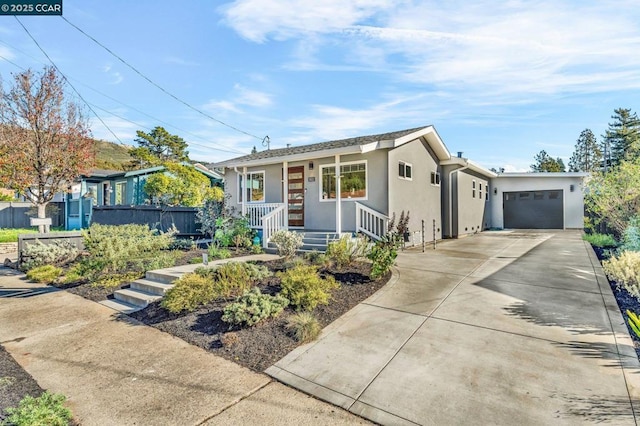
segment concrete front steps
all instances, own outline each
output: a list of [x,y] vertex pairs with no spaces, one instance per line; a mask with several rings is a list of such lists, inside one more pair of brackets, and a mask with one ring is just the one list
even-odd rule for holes
[[[328,244],[334,241],[339,240],[341,235],[335,232],[327,231],[314,231],[292,230],[291,231],[303,234],[303,246],[297,252],[309,252],[313,251],[326,252]],[[276,245],[271,242],[269,244],[268,250],[275,253],[277,249]],[[345,235],[351,235],[349,233]]]
[[[202,264],[188,264],[159,270],[147,271],[144,279],[139,279],[130,283],[130,287],[114,291],[114,298],[99,302],[101,304],[122,313],[129,314],[144,309],[151,303],[161,299],[169,289],[173,287],[173,282],[186,273],[193,272],[197,268],[205,265]],[[267,254],[254,255],[210,261],[208,266],[225,263],[231,261],[240,261],[259,260],[266,261],[276,259],[279,257]]]

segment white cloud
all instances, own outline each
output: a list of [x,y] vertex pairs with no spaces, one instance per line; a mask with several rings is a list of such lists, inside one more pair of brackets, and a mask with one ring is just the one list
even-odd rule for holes
[[383,10],[401,6],[397,1],[377,0],[298,0],[285,2],[277,0],[238,0],[221,9],[226,23],[239,33],[242,37],[255,42],[265,42],[270,36],[278,41],[314,33],[329,33],[338,31],[370,17]]
[[163,62],[169,64],[171,64],[183,66],[198,66],[199,64],[198,62],[190,60],[175,56],[167,56],[163,58]]
[[[108,130],[101,121],[94,117],[90,117],[89,124],[94,138],[115,142],[120,142],[114,137],[114,133],[123,143],[133,145],[133,140],[136,134],[136,130],[141,130],[137,125],[130,122],[114,116],[109,116],[98,110],[103,122],[110,128]],[[124,115],[123,111],[117,111],[117,115]]]
[[108,84],[115,85],[120,84],[124,79],[123,75],[118,71],[114,71],[112,65],[110,64],[106,64],[102,69],[104,73],[108,75],[111,79],[110,83]]
[[235,84],[232,91],[226,100],[215,99],[211,100],[204,105],[203,109],[214,115],[223,113],[243,114],[243,107],[256,108],[264,108],[272,105],[272,96],[265,92],[250,89],[240,84]]
[[640,40],[640,13],[635,2],[618,2],[614,8],[604,3],[562,2],[547,0],[532,2],[515,0],[501,3],[486,1],[427,1],[398,3],[389,1],[307,1],[281,2],[274,0],[239,0],[222,9],[226,23],[248,40],[263,43],[269,40],[294,40],[297,44],[287,68],[306,71],[317,70],[393,72],[397,79],[420,85],[434,86],[453,93],[463,93],[472,102],[514,102],[528,96],[530,103],[541,97],[570,93],[591,93],[640,87],[640,56],[636,53]]

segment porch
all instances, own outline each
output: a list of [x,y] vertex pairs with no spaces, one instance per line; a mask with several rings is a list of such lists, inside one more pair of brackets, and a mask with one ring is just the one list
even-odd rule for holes
[[268,248],[272,235],[279,230],[291,230],[305,234],[305,246],[310,250],[314,248],[318,249],[325,248],[329,242],[338,239],[344,234],[361,233],[366,235],[375,240],[379,240],[386,234],[389,221],[387,216],[355,201],[355,229],[351,230],[333,229],[326,230],[308,229],[291,220],[291,216],[297,214],[288,212],[287,203],[242,203],[242,215],[248,219],[251,228],[262,232],[262,242],[263,248]]

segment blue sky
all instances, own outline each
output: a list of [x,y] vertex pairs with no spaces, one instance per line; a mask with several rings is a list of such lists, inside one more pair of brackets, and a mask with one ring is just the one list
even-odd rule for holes
[[[525,171],[541,149],[568,162],[580,132],[588,127],[598,136],[604,133],[614,109],[622,106],[640,112],[640,7],[637,1],[516,1],[254,0],[219,2],[64,0],[64,16],[170,93],[212,117],[252,135],[238,132],[193,110],[159,90],[58,16],[19,17],[23,24],[121,142],[132,145],[136,130],[148,131],[159,124],[190,142],[191,158],[216,162],[248,152],[268,135],[274,148],[385,132],[433,124],[452,153],[457,151],[487,167],[505,167],[507,171]],[[17,67],[39,69],[49,62],[13,16],[0,16],[0,73],[6,84]],[[91,118],[93,136],[116,142],[114,135],[95,118]]]

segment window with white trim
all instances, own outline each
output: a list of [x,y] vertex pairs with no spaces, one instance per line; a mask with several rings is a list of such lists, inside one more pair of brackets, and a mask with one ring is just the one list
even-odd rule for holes
[[431,185],[440,186],[440,174],[437,172],[431,172]]
[[399,177],[403,179],[412,180],[412,165],[411,163],[407,163],[403,161],[399,161]]
[[[341,199],[352,199],[354,200],[367,198],[367,164],[365,160],[364,162],[342,163],[340,166],[340,193]],[[335,164],[331,165],[322,165],[320,173],[321,177],[320,186],[320,196],[321,200],[334,200],[336,197],[336,187]]]
[[246,175],[246,185],[244,185],[243,178],[243,174],[238,174],[238,203],[242,203],[244,201],[248,203],[265,202],[265,171],[257,171],[255,172],[248,172]]

